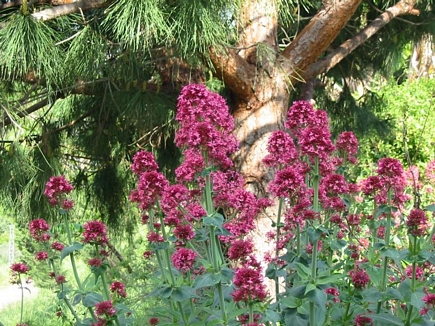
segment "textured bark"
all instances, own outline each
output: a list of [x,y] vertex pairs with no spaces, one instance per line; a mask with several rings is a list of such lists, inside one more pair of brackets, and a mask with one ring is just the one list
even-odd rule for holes
[[353,37],[346,41],[335,50],[322,59],[311,65],[306,71],[302,73],[302,76],[307,79],[312,78],[320,74],[328,72],[332,68],[359,46],[372,36],[393,19],[398,16],[406,14],[415,15],[419,15],[420,12],[414,8],[415,0],[399,1],[397,4],[388,9],[365,28]]

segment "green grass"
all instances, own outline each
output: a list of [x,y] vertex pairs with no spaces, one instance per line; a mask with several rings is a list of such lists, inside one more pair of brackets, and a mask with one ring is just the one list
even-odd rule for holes
[[[38,326],[42,325],[47,326],[59,326],[64,324],[56,316],[57,299],[50,290],[40,289],[37,296],[33,298],[25,299],[24,304],[23,322],[27,323],[30,326]],[[20,322],[20,309],[21,303],[17,302],[6,307],[0,311],[0,325],[9,326],[14,326]]]

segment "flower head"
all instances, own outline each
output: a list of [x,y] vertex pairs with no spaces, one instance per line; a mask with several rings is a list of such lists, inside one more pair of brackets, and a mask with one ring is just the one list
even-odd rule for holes
[[237,269],[234,276],[233,282],[236,288],[231,294],[235,302],[239,302],[242,301],[246,303],[251,302],[255,302],[262,301],[266,298],[267,294],[265,285],[263,283],[263,279],[261,270],[257,269],[247,265]]
[[253,245],[252,241],[248,240],[239,239],[232,242],[230,247],[228,251],[228,255],[230,259],[235,260],[245,260],[247,257],[253,253]]
[[177,146],[181,147],[194,148],[198,150],[205,150],[209,158],[213,164],[226,168],[232,166],[232,162],[229,155],[235,152],[239,146],[235,136],[230,133],[234,127],[234,121],[231,115],[223,97],[208,90],[204,85],[191,84],[184,87],[183,88],[178,99],[176,119],[179,123],[180,127],[176,134],[175,141]]
[[194,264],[195,264],[197,255],[196,252],[190,249],[186,248],[177,248],[177,250],[172,254],[171,259],[172,263],[176,269],[184,273],[192,269]]
[[356,288],[361,289],[367,286],[367,285],[370,281],[370,278],[367,272],[364,270],[357,268],[355,269],[350,271],[349,274],[351,276],[352,282],[355,287]]
[[66,279],[64,275],[58,275],[55,277],[55,281],[58,285],[66,283]]
[[151,317],[153,318],[150,318],[148,322],[149,322],[149,325],[154,326],[158,325],[159,321],[159,319],[155,317]]
[[29,272],[29,268],[25,263],[21,263],[21,262],[19,263],[13,263],[10,268],[13,273],[20,274],[27,274],[28,270]]
[[262,161],[268,166],[274,167],[291,163],[293,161],[296,159],[298,154],[292,138],[289,134],[283,131],[280,130],[273,132],[268,142],[267,149],[269,154]]
[[98,316],[103,316],[110,317],[116,314],[116,310],[113,305],[112,301],[108,300],[109,301],[102,301],[98,303],[95,304],[95,311]]
[[151,172],[146,172],[142,173],[140,177],[138,182],[137,189],[132,191],[130,195],[130,199],[131,201],[139,203],[139,207],[143,210],[147,210],[153,206],[156,200],[160,198],[165,189],[169,184],[169,183],[164,175],[155,171]]
[[103,245],[107,244],[108,240],[106,226],[100,221],[89,221],[84,224],[83,241],[85,243],[94,243],[98,244]]
[[51,244],[51,248],[54,250],[61,251],[63,250],[65,246],[61,243],[57,241],[55,241]]
[[357,314],[354,320],[354,325],[357,326],[369,326],[373,325],[373,320],[370,318],[366,316],[359,314]]
[[359,147],[358,141],[353,132],[342,132],[338,137],[336,143],[336,149],[351,163],[356,163],[355,155],[358,153],[358,145]]
[[54,206],[59,204],[59,200],[61,196],[65,194],[69,194],[73,189],[73,186],[68,182],[64,176],[52,176],[46,184],[45,188],[44,193],[49,199],[51,204]]
[[158,171],[158,166],[152,153],[145,151],[140,151],[135,154],[133,158],[133,162],[131,165],[131,169],[136,175],[140,175],[144,172]]
[[408,230],[413,236],[417,237],[425,235],[429,226],[428,223],[428,218],[426,214],[423,210],[419,209],[413,209],[410,213],[407,220],[406,225],[408,226]]
[[35,259],[39,261],[43,261],[47,259],[48,259],[48,253],[46,252],[37,252],[35,255]]
[[334,150],[334,146],[331,140],[331,136],[328,128],[318,126],[314,127],[309,127],[302,130],[299,139],[299,145],[302,153],[310,157],[314,157],[325,158]]
[[110,291],[113,293],[115,293],[119,296],[125,298],[127,295],[126,291],[125,286],[122,282],[116,281],[112,283],[110,287]]
[[29,224],[29,229],[31,237],[35,239],[36,241],[45,242],[49,240],[50,236],[47,232],[50,228],[47,222],[43,219],[34,219],[36,220],[32,220]]

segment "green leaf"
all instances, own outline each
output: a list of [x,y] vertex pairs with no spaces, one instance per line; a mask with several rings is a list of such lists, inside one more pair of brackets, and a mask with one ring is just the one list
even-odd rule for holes
[[298,298],[303,298],[304,296],[306,285],[302,284],[291,288],[288,292],[289,295]]
[[280,299],[280,303],[285,307],[292,308],[296,308],[299,306],[299,302],[298,298],[291,296],[289,297],[287,297]]
[[88,307],[93,307],[95,304],[100,302],[103,301],[103,298],[101,294],[93,292],[90,292],[83,297],[82,302],[83,306]]
[[205,287],[213,286],[221,281],[221,274],[217,274],[207,273],[203,275],[198,275],[195,279],[192,285],[193,289],[199,289]]
[[234,270],[231,269],[225,266],[222,267],[220,272],[222,277],[221,280],[223,282],[228,282],[232,280],[234,275]]
[[399,326],[403,326],[404,325],[402,321],[397,317],[393,315],[387,314],[381,314],[375,315],[369,315],[367,316],[373,319],[373,320],[378,322],[377,325],[393,326],[394,325]]
[[184,285],[180,285],[182,286],[173,289],[171,297],[173,300],[181,302],[189,299],[195,296],[195,289],[191,287]]
[[217,228],[221,231],[223,231],[223,229],[222,225],[224,221],[224,218],[222,214],[215,212],[213,214],[205,216],[202,221],[204,226],[213,226]]
[[78,251],[82,249],[84,245],[80,243],[75,242],[74,244],[70,246],[63,249],[61,253],[61,261],[67,256],[75,251]]
[[373,287],[367,289],[362,292],[362,295],[365,301],[374,302],[376,302],[382,300],[383,295],[377,288]]
[[314,291],[309,292],[308,298],[310,302],[314,302],[322,311],[326,311],[326,305],[327,297],[326,293],[322,290],[316,288]]
[[422,300],[425,295],[425,293],[423,292],[415,292],[411,294],[411,299],[410,301],[411,305],[415,307],[419,310],[425,305],[424,301]]
[[320,277],[316,280],[316,284],[318,285],[322,285],[331,283],[335,283],[336,281],[343,280],[344,278],[343,274],[335,274],[328,276]]
[[348,242],[342,239],[334,239],[331,243],[330,248],[333,250],[340,250],[346,247],[347,243]]
[[306,294],[309,293],[314,290],[316,289],[316,285],[315,285],[311,283],[309,283],[306,287],[304,295],[308,295]]
[[322,229],[310,227],[307,229],[307,233],[309,237],[310,242],[313,243],[317,240],[319,240],[323,233]]
[[392,288],[388,288],[386,292],[388,300],[389,299],[394,299],[403,300],[403,295],[396,289]]
[[429,205],[425,207],[424,206],[424,210],[430,211],[431,212],[435,212],[435,204],[430,204],[432,205]]
[[311,269],[310,269],[306,266],[300,263],[296,263],[295,265],[297,273],[301,278],[302,279],[308,279],[309,276],[311,276]]

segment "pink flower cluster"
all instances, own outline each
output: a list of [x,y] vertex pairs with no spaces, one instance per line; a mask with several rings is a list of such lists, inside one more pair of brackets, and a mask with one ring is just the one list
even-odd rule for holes
[[194,250],[182,247],[176,249],[176,251],[172,254],[171,259],[173,266],[178,270],[184,273],[193,269],[194,265],[196,261],[197,254]]
[[34,219],[36,220],[32,220],[29,224],[29,228],[30,234],[32,238],[39,242],[47,242],[49,241],[51,237],[49,233],[47,232],[50,228],[47,222],[43,219]]
[[68,210],[72,208],[74,204],[72,201],[64,197],[65,194],[69,194],[73,189],[73,186],[66,180],[64,176],[52,176],[46,184],[45,188],[44,193],[49,199],[49,201],[52,206],[56,206],[60,204],[61,208]]
[[100,221],[89,221],[84,224],[83,239],[83,243],[89,243],[102,245],[106,245],[108,241],[106,226]]
[[[238,147],[238,143],[236,139],[231,133],[234,127],[234,121],[229,112],[229,108],[222,96],[208,90],[204,85],[195,84],[191,84],[182,88],[178,101],[177,108],[176,120],[179,121],[180,128],[176,134],[175,140],[177,147],[186,147],[190,149],[196,149],[196,153],[207,152],[207,157],[211,163],[224,168],[234,165],[228,156],[236,151]],[[183,169],[187,168],[187,164],[182,164],[177,170],[177,177]]]

